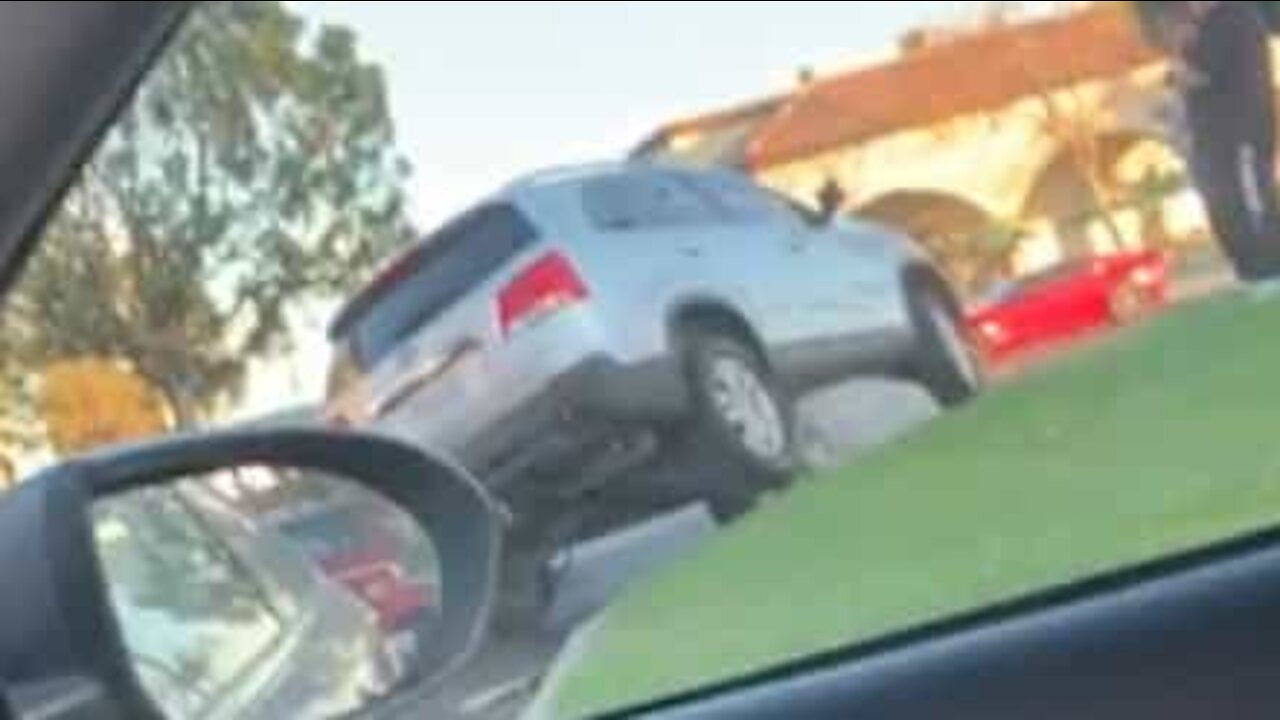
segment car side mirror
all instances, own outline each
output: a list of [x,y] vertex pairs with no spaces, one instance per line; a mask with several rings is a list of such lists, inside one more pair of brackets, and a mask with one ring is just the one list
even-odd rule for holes
[[248,430],[172,439],[77,459],[20,485],[0,501],[0,663],[4,699],[13,718],[343,717],[417,707],[477,648],[488,625],[500,549],[497,516],[485,492],[463,470],[388,439],[315,430]]
[[818,196],[818,214],[821,225],[825,227],[831,225],[843,210],[847,200],[846,194],[842,187],[836,181],[829,181],[823,185]]

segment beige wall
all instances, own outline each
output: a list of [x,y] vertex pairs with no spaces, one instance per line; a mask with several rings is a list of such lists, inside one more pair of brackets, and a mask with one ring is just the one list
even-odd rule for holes
[[[811,205],[825,181],[837,177],[846,193],[851,210],[898,192],[926,192],[956,198],[1002,222],[1014,222],[1029,229],[1029,235],[1011,259],[1016,271],[1030,271],[1060,259],[1065,250],[1051,217],[1026,217],[1027,200],[1055,159],[1064,151],[1067,121],[1082,123],[1100,136],[1131,132],[1158,138],[1161,157],[1122,156],[1117,176],[1126,183],[1140,177],[1148,167],[1169,165],[1169,147],[1175,144],[1170,97],[1163,87],[1164,68],[1153,65],[1122,79],[1082,85],[1053,96],[1056,123],[1046,122],[1045,98],[1028,98],[995,112],[959,118],[938,127],[908,130],[764,170],[757,175],[762,182]],[[1141,221],[1137,211],[1118,212],[1111,226],[1095,221],[1079,231],[1083,243],[1096,252],[1116,247],[1114,228],[1121,230],[1119,246],[1130,247],[1142,244]],[[1171,230],[1185,231],[1189,223],[1203,222],[1203,213],[1196,213],[1194,199],[1183,196],[1166,202],[1165,217]],[[1061,205],[1073,206],[1096,204],[1078,199]]]
[[[1044,98],[1029,98],[997,111],[958,118],[930,128],[903,131],[761,171],[758,176],[763,183],[803,200],[810,200],[829,177],[839,178],[855,208],[897,191],[926,191],[959,197],[997,217],[1017,218],[1033,185],[1063,144],[1046,126]],[[1124,114],[1112,111],[1114,82],[1086,84],[1054,97],[1059,116],[1077,116],[1089,119],[1103,135],[1125,127],[1144,128],[1140,123],[1152,123],[1164,99],[1154,85],[1151,70],[1135,74],[1137,80],[1125,82],[1126,88],[1147,88],[1146,114],[1126,104]]]

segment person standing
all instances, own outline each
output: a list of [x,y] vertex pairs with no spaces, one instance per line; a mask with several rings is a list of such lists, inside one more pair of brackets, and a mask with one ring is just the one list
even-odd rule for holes
[[1269,290],[1280,290],[1280,195],[1276,185],[1274,167],[1276,146],[1274,78],[1266,20],[1253,2],[1204,1],[1142,3],[1145,23],[1154,44],[1172,56],[1173,80],[1182,95],[1191,143],[1190,164],[1194,183],[1204,199],[1215,234],[1240,280]]

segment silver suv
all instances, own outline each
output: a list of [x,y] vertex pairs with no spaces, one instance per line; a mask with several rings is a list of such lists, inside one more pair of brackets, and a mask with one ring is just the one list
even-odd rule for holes
[[397,259],[341,312],[331,331],[337,349],[328,409],[334,420],[387,433],[456,456],[504,500],[520,525],[540,536],[581,533],[590,509],[636,507],[702,498],[723,515],[737,513],[762,489],[786,479],[797,465],[791,398],[856,375],[878,374],[919,379],[945,404],[962,403],[981,383],[950,290],[920,250],[910,240],[880,227],[811,213],[735,174],[624,164],[543,173],[517,182],[440,230]]

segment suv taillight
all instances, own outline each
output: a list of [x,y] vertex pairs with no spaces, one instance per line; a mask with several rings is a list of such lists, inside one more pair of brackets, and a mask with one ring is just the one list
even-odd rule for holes
[[557,252],[550,252],[526,267],[500,291],[497,300],[499,326],[504,336],[509,336],[523,327],[535,324],[567,308],[574,306],[588,298],[588,290],[569,260]]

